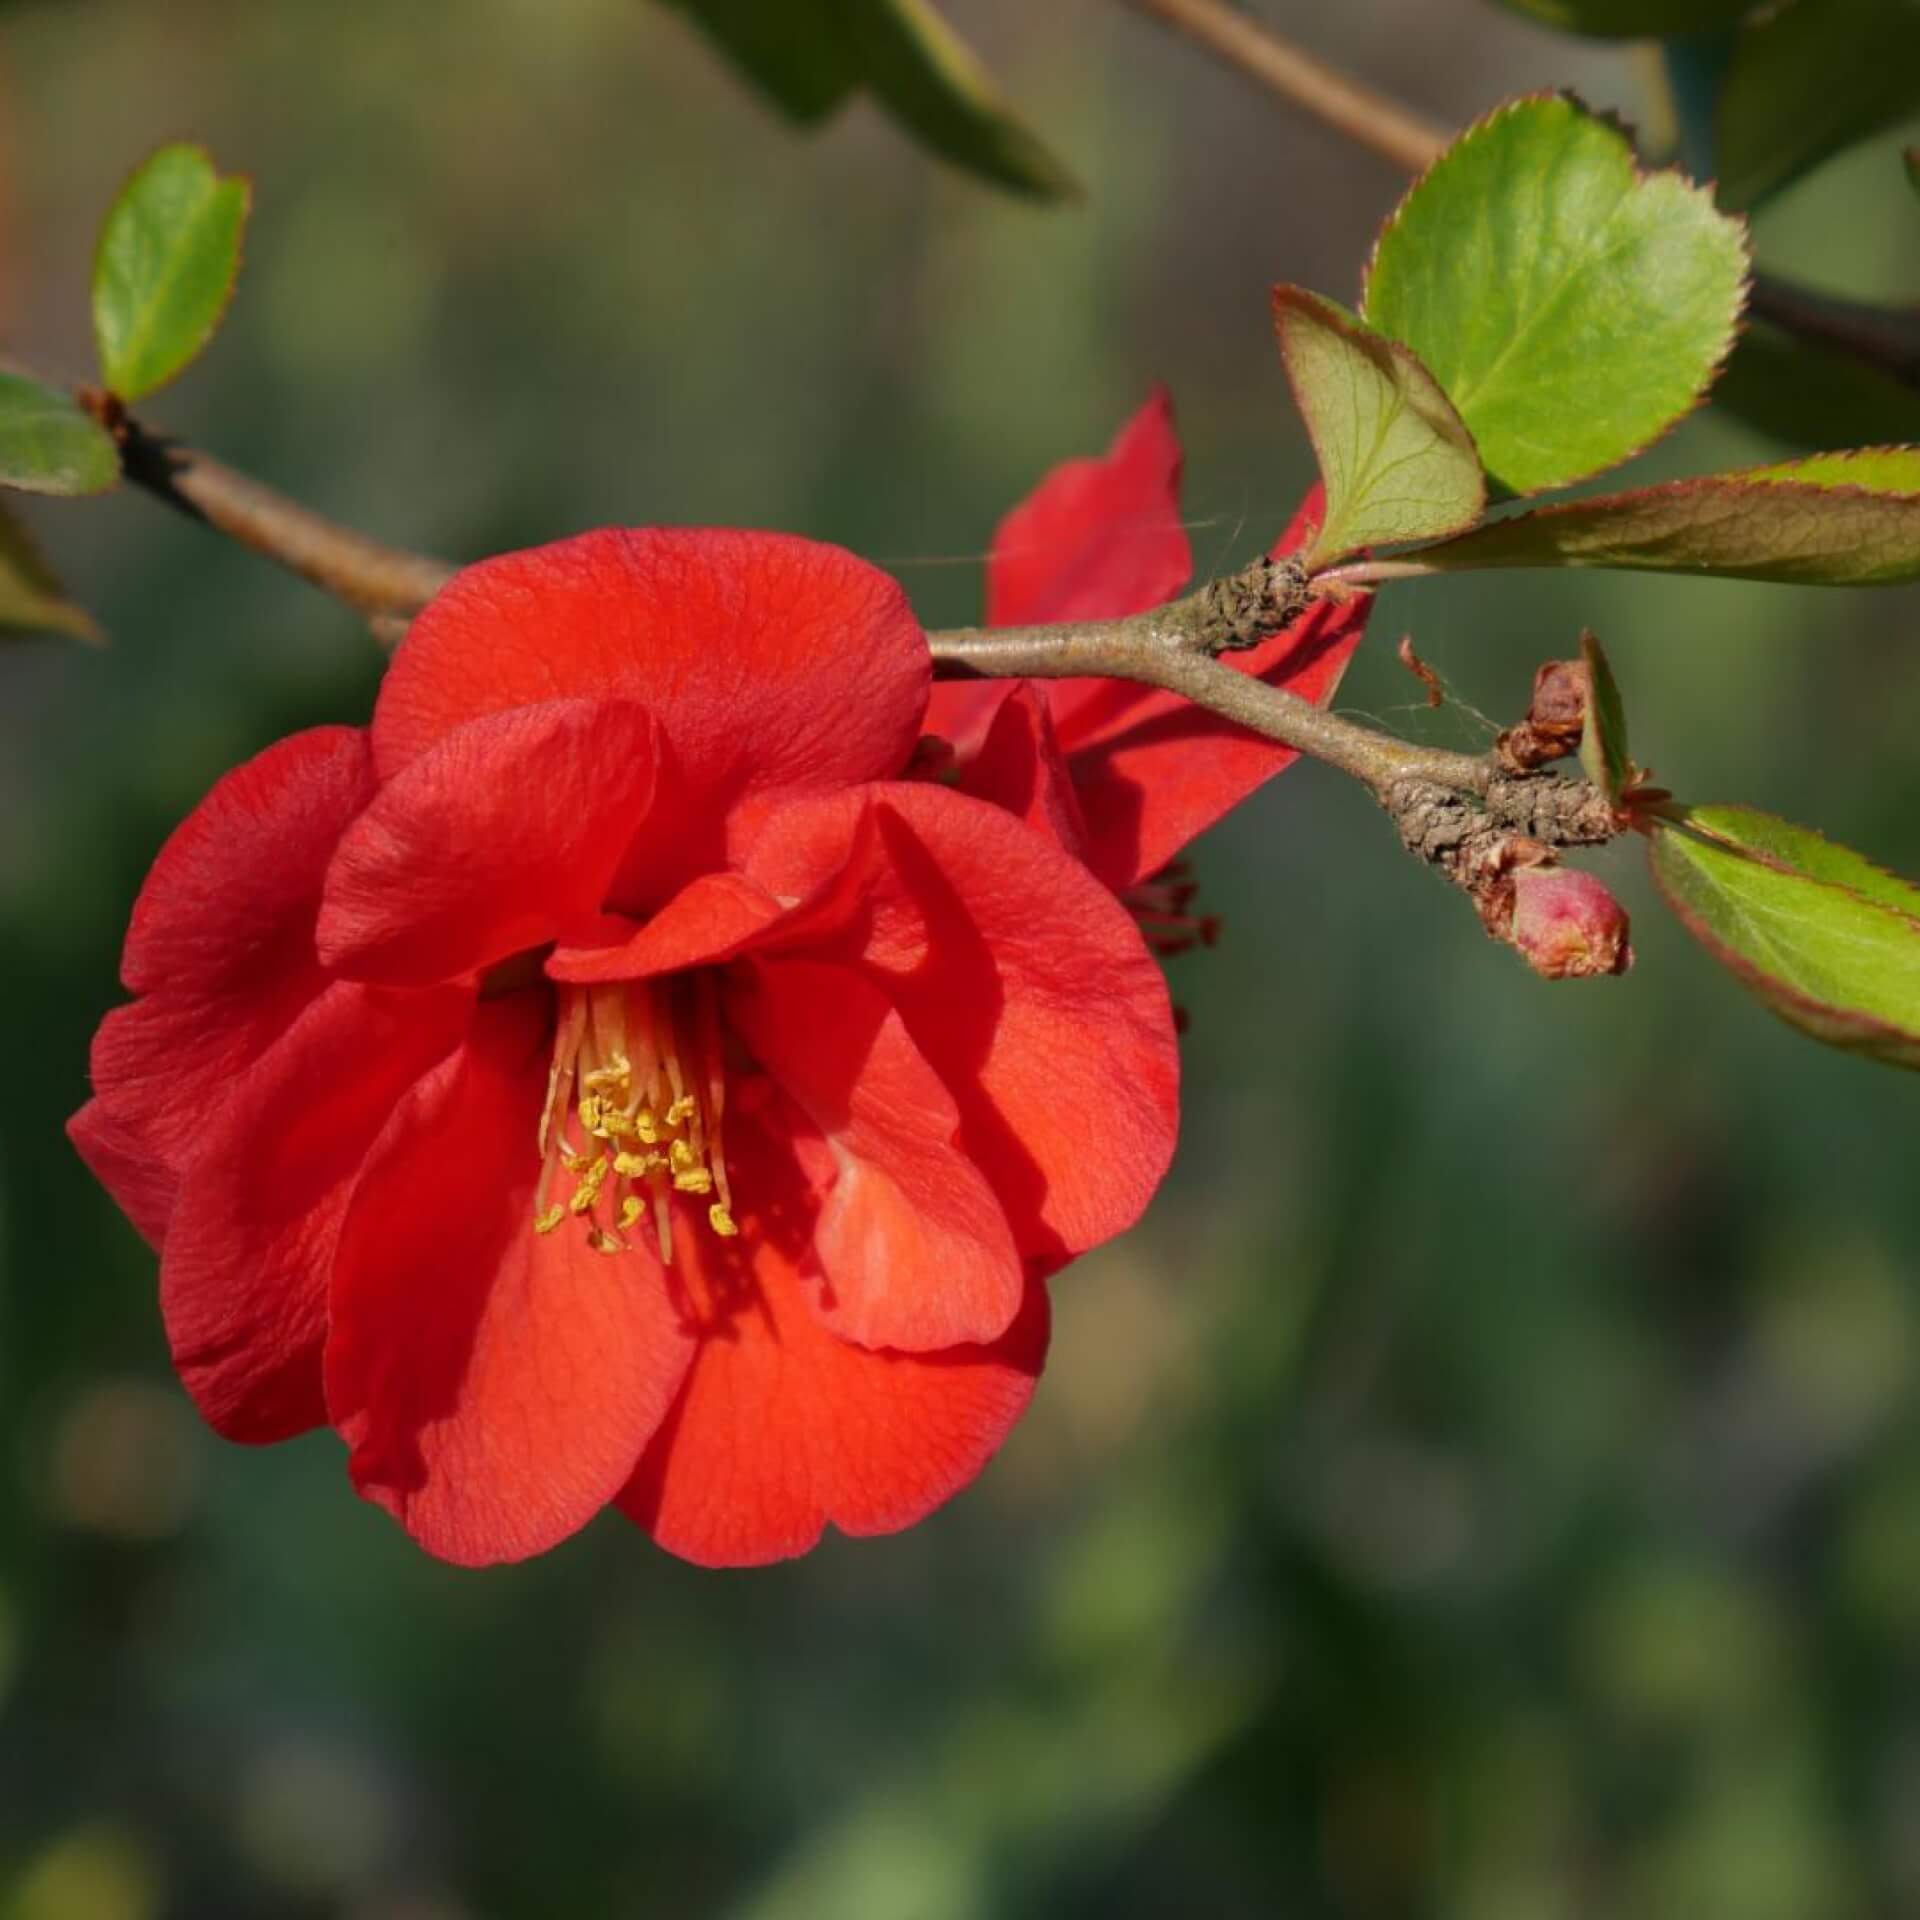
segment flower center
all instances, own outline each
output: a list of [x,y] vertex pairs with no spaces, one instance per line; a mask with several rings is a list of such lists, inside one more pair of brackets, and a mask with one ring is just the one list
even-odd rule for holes
[[671,1200],[674,1193],[711,1198],[706,1215],[713,1232],[737,1235],[722,1146],[724,1071],[715,991],[705,972],[690,977],[561,988],[554,1055],[538,1139],[543,1168],[535,1204],[534,1230],[544,1235],[577,1218],[596,1251],[625,1252],[649,1215],[662,1261],[673,1262]]

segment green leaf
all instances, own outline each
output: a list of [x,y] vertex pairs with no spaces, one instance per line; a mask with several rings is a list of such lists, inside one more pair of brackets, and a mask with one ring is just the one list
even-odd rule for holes
[[1369,272],[1362,313],[1373,326],[1410,346],[1444,389],[1469,428],[1488,474],[1515,494],[1563,485],[1623,461],[1695,406],[1731,346],[1744,295],[1747,253],[1742,225],[1715,211],[1708,195],[1674,172],[1642,174],[1625,134],[1567,97],[1512,102],[1467,131],[1412,188],[1379,237]]
[[1661,38],[1707,32],[1733,24],[1753,9],[1758,0],[1502,0],[1505,6],[1562,31],[1603,38]]
[[981,63],[926,0],[843,0],[844,15],[867,85],[904,127],[940,156],[1014,190],[1045,198],[1074,197],[1081,191],[1071,171],[1007,107]]
[[1588,701],[1578,758],[1587,777],[1615,807],[1636,782],[1638,773],[1628,753],[1626,720],[1620,692],[1607,657],[1595,635],[1585,630],[1581,637],[1581,654],[1588,673]]
[[942,158],[1011,189],[1047,199],[1078,194],[1079,186],[1070,171],[1009,108],[981,63],[928,0],[667,0],[696,20],[716,43],[797,121],[822,120],[857,90],[870,92],[902,127]]
[[1920,107],[1920,0],[1791,0],[1740,31],[1723,85],[1716,122],[1719,189],[1723,206],[1748,210],[1837,151],[1867,138]]
[[769,0],[665,0],[691,18],[773,102],[798,123],[809,124],[826,118],[858,87],[859,76],[837,34],[831,0],[783,0],[783,4],[769,4]]
[[1920,441],[1920,391],[1855,356],[1772,328],[1749,325],[1712,393],[1711,404],[1776,439],[1808,450],[1891,440]]
[[27,491],[72,496],[104,492],[116,484],[120,476],[119,454],[111,436],[67,395],[21,376],[0,372],[0,485]]
[[1677,809],[1654,823],[1650,853],[1653,876],[1664,898],[1693,937],[1780,1017],[1826,1044],[1861,1052],[1889,1064],[1920,1068],[1920,890],[1810,831],[1744,806]]
[[0,504],[0,634],[51,633],[98,644],[104,637],[87,612],[67,599],[27,531],[7,508]]
[[1448,572],[1479,568],[1590,567],[1727,576],[1803,584],[1875,585],[1920,578],[1920,447],[1893,447],[1824,454],[1766,467],[1691,479],[1534,510],[1485,525],[1446,543],[1399,556],[1398,564]]
[[1376,333],[1335,303],[1298,287],[1280,286],[1272,292],[1275,323],[1288,377],[1316,453],[1326,490],[1325,522],[1305,559],[1309,568],[1369,545],[1438,536],[1477,524],[1486,508],[1485,480],[1470,435],[1436,382],[1407,348]]
[[93,276],[93,314],[103,380],[111,391],[128,404],[140,400],[178,376],[203,350],[223,317],[238,270],[252,189],[244,178],[220,178],[205,150],[188,144],[161,148],[135,173],[108,213],[99,240]]

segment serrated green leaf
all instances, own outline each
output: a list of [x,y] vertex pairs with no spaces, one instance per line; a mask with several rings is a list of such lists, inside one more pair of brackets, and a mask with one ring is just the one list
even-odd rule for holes
[[1080,190],[1070,170],[1006,104],[983,65],[928,0],[667,0],[694,18],[755,82],[798,121],[822,120],[856,90],[870,92],[899,124],[940,157],[1011,189],[1047,199],[1075,194]]
[[828,117],[856,88],[859,77],[839,36],[831,0],[704,0],[664,0],[667,4],[688,15],[767,97],[797,123],[810,124]]
[[67,599],[28,532],[6,507],[0,504],[0,635],[55,634],[98,644],[103,638],[99,627],[85,611]]
[[1789,445],[1812,449],[1868,444],[1890,439],[1920,442],[1920,391],[1853,355],[1756,324],[1747,328],[1712,393],[1710,405]]
[[1753,10],[1757,0],[1501,0],[1508,8],[1562,31],[1598,38],[1662,38],[1707,32],[1733,24]]
[[1587,709],[1579,750],[1580,763],[1588,779],[1615,805],[1633,785],[1637,773],[1628,751],[1627,725],[1618,685],[1606,655],[1596,636],[1587,630],[1581,635],[1581,653],[1588,675]]
[[1432,537],[1473,526],[1486,510],[1485,481],[1471,437],[1436,382],[1409,349],[1375,332],[1339,305],[1298,287],[1280,286],[1273,291],[1274,321],[1287,374],[1316,453],[1326,491],[1325,519],[1305,562],[1311,567],[1366,546]]
[[252,189],[243,177],[220,178],[205,150],[188,144],[161,148],[135,173],[108,213],[99,240],[93,276],[93,315],[103,381],[123,402],[137,402],[176,377],[201,353],[223,317],[239,267]]
[[1368,275],[1363,314],[1370,324],[1411,347],[1442,386],[1471,432],[1488,475],[1515,494],[1567,484],[1629,458],[1693,408],[1731,346],[1744,294],[1747,254],[1743,227],[1715,210],[1708,195],[1676,173],[1641,173],[1625,134],[1564,96],[1515,101],[1469,129],[1410,191],[1380,235]]
[[1920,107],[1920,0],[1790,0],[1741,29],[1725,79],[1715,122],[1720,199],[1729,208],[1750,209],[1833,154],[1870,136]]
[[0,486],[47,494],[75,496],[104,492],[116,484],[121,474],[118,452],[112,437],[68,396],[21,376],[0,372]]
[[1649,855],[1657,887],[1687,930],[1773,1012],[1818,1040],[1892,1064],[1920,1068],[1920,891],[1823,837],[1749,807],[1682,808],[1654,825]]
[[1396,565],[1451,572],[1480,568],[1592,567],[1738,577],[1802,584],[1875,585],[1920,578],[1920,447],[1899,447],[1826,454],[1734,473],[1701,477],[1519,513],[1441,544],[1398,556]]

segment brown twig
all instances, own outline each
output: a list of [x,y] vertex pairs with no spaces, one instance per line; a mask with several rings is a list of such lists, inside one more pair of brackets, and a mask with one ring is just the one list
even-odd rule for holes
[[107,396],[87,392],[82,401],[116,437],[126,480],[186,515],[293,572],[375,621],[416,614],[456,571],[446,562],[386,545],[330,521],[205,454],[145,430]]
[[1445,130],[1302,50],[1224,0],[1126,0],[1131,5],[1206,48],[1250,78],[1347,138],[1410,173],[1423,172],[1449,144]]
[[937,671],[949,677],[1042,678],[1109,677],[1159,687],[1360,779],[1382,795],[1396,781],[1414,780],[1468,794],[1485,793],[1495,774],[1490,759],[1414,745],[1331,713],[1293,693],[1234,670],[1213,656],[1217,648],[1183,612],[1191,603],[1177,601],[1172,607],[1129,618],[1032,628],[963,628],[929,633]]
[[1748,311],[1808,343],[1824,346],[1873,366],[1909,386],[1920,388],[1920,309],[1882,305],[1820,292],[1768,273],[1757,273],[1753,278]]

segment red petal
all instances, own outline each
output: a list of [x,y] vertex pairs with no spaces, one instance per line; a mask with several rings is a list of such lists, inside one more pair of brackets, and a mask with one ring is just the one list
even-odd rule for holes
[[324,962],[353,978],[415,985],[451,979],[545,943],[599,911],[629,843],[646,822],[656,785],[658,733],[648,710],[626,701],[558,700],[490,716],[455,730],[397,772],[345,836],[329,870],[316,938]]
[[1076,858],[1084,858],[1088,842],[1086,825],[1065,758],[1060,749],[1047,702],[1034,682],[1021,681],[1004,695],[979,747],[962,772],[959,790],[999,806],[1055,841]]
[[960,1112],[885,995],[845,969],[789,959],[754,965],[729,982],[727,1022],[826,1140],[836,1170],[815,1224],[813,1243],[827,1285],[817,1310],[828,1329],[861,1345],[924,1352],[1000,1338],[1018,1313],[1025,1290],[1024,1269],[1003,1210],[987,1181],[959,1146]]
[[[1072,682],[1055,687],[1054,716],[1089,830],[1089,864],[1117,891],[1160,870],[1194,839],[1270,778],[1292,764],[1299,755],[1170,694],[1150,692],[1117,682]],[[1342,606],[1325,600],[1253,650],[1222,656],[1227,665],[1321,704],[1330,699],[1364,631],[1372,600],[1364,594]],[[1318,526],[1322,500],[1317,485],[1273,550],[1276,557],[1299,548]]]
[[161,1267],[161,1304],[176,1368],[209,1424],[231,1440],[275,1442],[327,1422],[321,1362],[327,1323],[327,1292],[335,1244],[360,1167],[405,1089],[453,1048],[471,1016],[472,996],[459,990],[402,995],[340,982],[320,996],[229,1102],[181,1186]]
[[373,782],[365,734],[347,728],[324,728],[291,736],[223,778],[164,845],[135,905],[122,967],[125,984],[144,998],[109,1014],[94,1039],[91,1073],[97,1093],[127,1142],[175,1166],[183,1164],[239,1076],[282,1034],[327,983],[314,952],[313,930],[324,872],[338,838],[372,793]]
[[591,1251],[575,1221],[544,1237],[532,1231],[537,1129],[551,1046],[549,996],[537,990],[483,1003],[468,1044],[406,1094],[372,1153],[352,1201],[336,1257],[325,1371],[331,1417],[352,1449],[351,1470],[358,1490],[394,1514],[428,1551],[465,1565],[531,1556],[575,1532],[617,1493],[678,1390],[693,1349],[657,1260],[642,1248],[611,1256]]
[[1163,603],[1178,594],[1192,573],[1191,548],[1179,519],[1179,484],[1182,459],[1167,391],[1158,388],[1116,437],[1105,457],[1073,459],[1054,469],[1034,493],[1006,516],[995,534],[988,569],[988,623],[995,626],[1046,623],[1124,615]]
[[97,1098],[86,1103],[69,1121],[66,1132],[84,1161],[149,1245],[158,1251],[163,1244],[178,1192],[179,1176],[152,1155],[138,1134],[115,1120]]
[[[1164,979],[1128,915],[1079,863],[1001,810],[937,786],[892,783],[792,803],[771,819],[750,861],[750,875],[782,897],[805,897],[836,877],[844,889],[857,877],[864,897],[850,928],[821,927],[816,956],[856,966],[894,1002],[914,1042],[946,1084],[962,1115],[962,1146],[994,1185],[1023,1254],[1057,1260],[1121,1232],[1143,1211],[1171,1157],[1177,1121],[1177,1051]],[[864,847],[862,874],[847,874],[849,851]]]
[[1044,1287],[1031,1285],[1018,1320],[997,1343],[922,1356],[876,1352],[835,1338],[810,1310],[806,1226],[815,1204],[789,1154],[770,1147],[749,1115],[730,1134],[743,1218],[737,1240],[698,1233],[676,1242],[676,1265],[693,1299],[701,1340],[686,1386],[619,1502],[665,1549],[708,1566],[764,1564],[808,1551],[829,1523],[854,1536],[894,1532],[923,1518],[970,1482],[995,1452],[1029,1401],[1045,1355],[1049,1319]]
[[841,549],[785,535],[712,530],[601,531],[482,563],[463,572],[416,620],[386,676],[372,727],[379,770],[387,777],[454,728],[483,714],[566,696],[636,699],[654,712],[673,748],[679,831],[656,849],[669,868],[660,888],[717,865],[728,813],[746,796],[792,787],[826,787],[895,774],[904,767],[920,730],[931,669],[925,639],[896,581]]
[[642,926],[610,916],[604,927],[606,944],[562,946],[549,957],[545,969],[549,977],[562,982],[591,983],[639,979],[717,963],[731,957],[787,911],[779,901],[742,875],[722,872],[699,876]]

